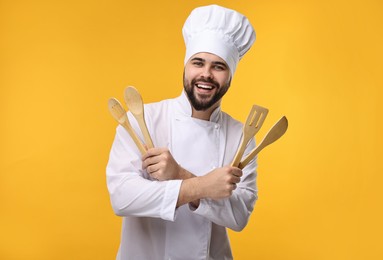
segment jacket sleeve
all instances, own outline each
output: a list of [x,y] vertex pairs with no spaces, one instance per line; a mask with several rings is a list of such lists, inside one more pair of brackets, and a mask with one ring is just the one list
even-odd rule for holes
[[[255,203],[258,198],[256,184],[256,175],[257,161],[255,157],[243,170],[243,175],[240,182],[229,198],[220,200],[205,199],[201,199],[198,208],[194,209],[190,206],[190,208],[194,213],[207,218],[211,221],[218,225],[224,226],[235,231],[241,231],[247,224],[250,216],[254,208]],[[248,146],[245,153],[246,154],[256,145],[252,141]]]
[[161,182],[150,179],[150,177],[142,168],[141,154],[126,130],[122,127],[118,126],[113,144],[112,145],[106,170],[107,185],[110,196],[112,208],[117,216],[135,216],[160,218],[167,220],[174,221],[175,217],[176,205],[181,184],[180,180],[163,181]]

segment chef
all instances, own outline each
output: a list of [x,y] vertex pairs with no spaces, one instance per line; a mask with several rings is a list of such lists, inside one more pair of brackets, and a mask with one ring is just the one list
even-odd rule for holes
[[[220,106],[222,99],[229,87],[239,61],[250,48],[255,40],[255,33],[247,18],[238,12],[216,5],[195,8],[187,19],[182,30],[186,47],[184,66],[183,90],[179,97],[145,105],[145,119],[155,147],[150,149],[142,156],[129,135],[120,125],[117,128],[107,167],[107,184],[112,206],[116,215],[123,217],[121,240],[116,259],[221,259],[233,259],[227,232],[227,228],[240,232],[246,225],[252,212],[257,198],[256,179],[256,159],[248,164],[243,170],[230,166],[241,141],[242,124],[221,110]],[[141,134],[138,124],[132,115],[128,113],[129,119],[137,133]],[[245,155],[256,146],[253,139],[246,148]]]

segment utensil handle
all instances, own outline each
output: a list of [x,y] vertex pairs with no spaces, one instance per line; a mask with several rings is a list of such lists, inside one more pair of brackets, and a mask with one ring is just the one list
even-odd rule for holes
[[147,148],[153,148],[154,146],[150,135],[148,130],[144,119],[140,120],[138,120],[138,123],[143,135]]
[[266,146],[262,146],[262,144],[261,144],[256,147],[246,156],[244,160],[239,163],[238,168],[243,169],[254,157],[255,159],[255,156]]
[[146,153],[146,149],[131,126],[128,122],[124,121],[121,125],[124,127],[132,138],[134,142],[138,148],[142,155],[144,155]]
[[231,164],[231,166],[235,167],[239,167],[238,166],[245,150],[245,142],[243,141],[246,141],[242,139],[240,146],[238,149],[236,154]]

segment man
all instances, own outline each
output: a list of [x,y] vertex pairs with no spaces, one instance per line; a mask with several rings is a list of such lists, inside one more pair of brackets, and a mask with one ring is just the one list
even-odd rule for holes
[[[117,259],[232,259],[226,227],[238,231],[242,230],[247,223],[257,198],[256,183],[256,164],[255,160],[242,170],[229,166],[241,142],[242,124],[220,110],[221,101],[229,87],[238,62],[249,49],[255,40],[255,33],[247,18],[235,11],[218,6],[214,5],[194,9],[186,21],[183,30],[186,47],[184,75],[184,90],[178,98],[145,105],[145,117],[155,148],[150,149],[142,157],[129,135],[122,127],[118,127],[107,168],[107,182],[113,208],[116,214],[123,217],[122,235]],[[129,119],[137,133],[141,133],[135,120],[129,112]],[[256,145],[252,140],[246,150],[245,155]]]

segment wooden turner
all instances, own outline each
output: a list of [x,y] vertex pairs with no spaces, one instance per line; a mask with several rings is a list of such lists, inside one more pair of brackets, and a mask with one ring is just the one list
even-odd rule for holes
[[279,139],[286,131],[288,127],[288,121],[287,119],[284,115],[268,132],[263,139],[256,148],[253,149],[239,165],[238,168],[242,169],[265,147]]
[[127,106],[129,110],[133,115],[136,119],[138,123],[144,138],[147,148],[153,148],[154,146],[152,140],[148,131],[144,116],[144,107],[142,98],[140,94],[137,89],[131,86],[130,86],[125,89],[124,94],[125,101]]
[[137,146],[143,156],[147,152],[144,146],[141,142],[137,135],[134,131],[130,123],[125,110],[117,99],[113,98],[109,98],[108,104],[109,110],[113,117],[117,120],[119,124],[123,126],[128,132]]
[[251,139],[252,138],[253,138],[260,129],[268,113],[268,109],[257,105],[253,105],[243,128],[243,135],[241,143],[238,149],[231,166],[239,167],[238,166],[245,150],[246,146]]

